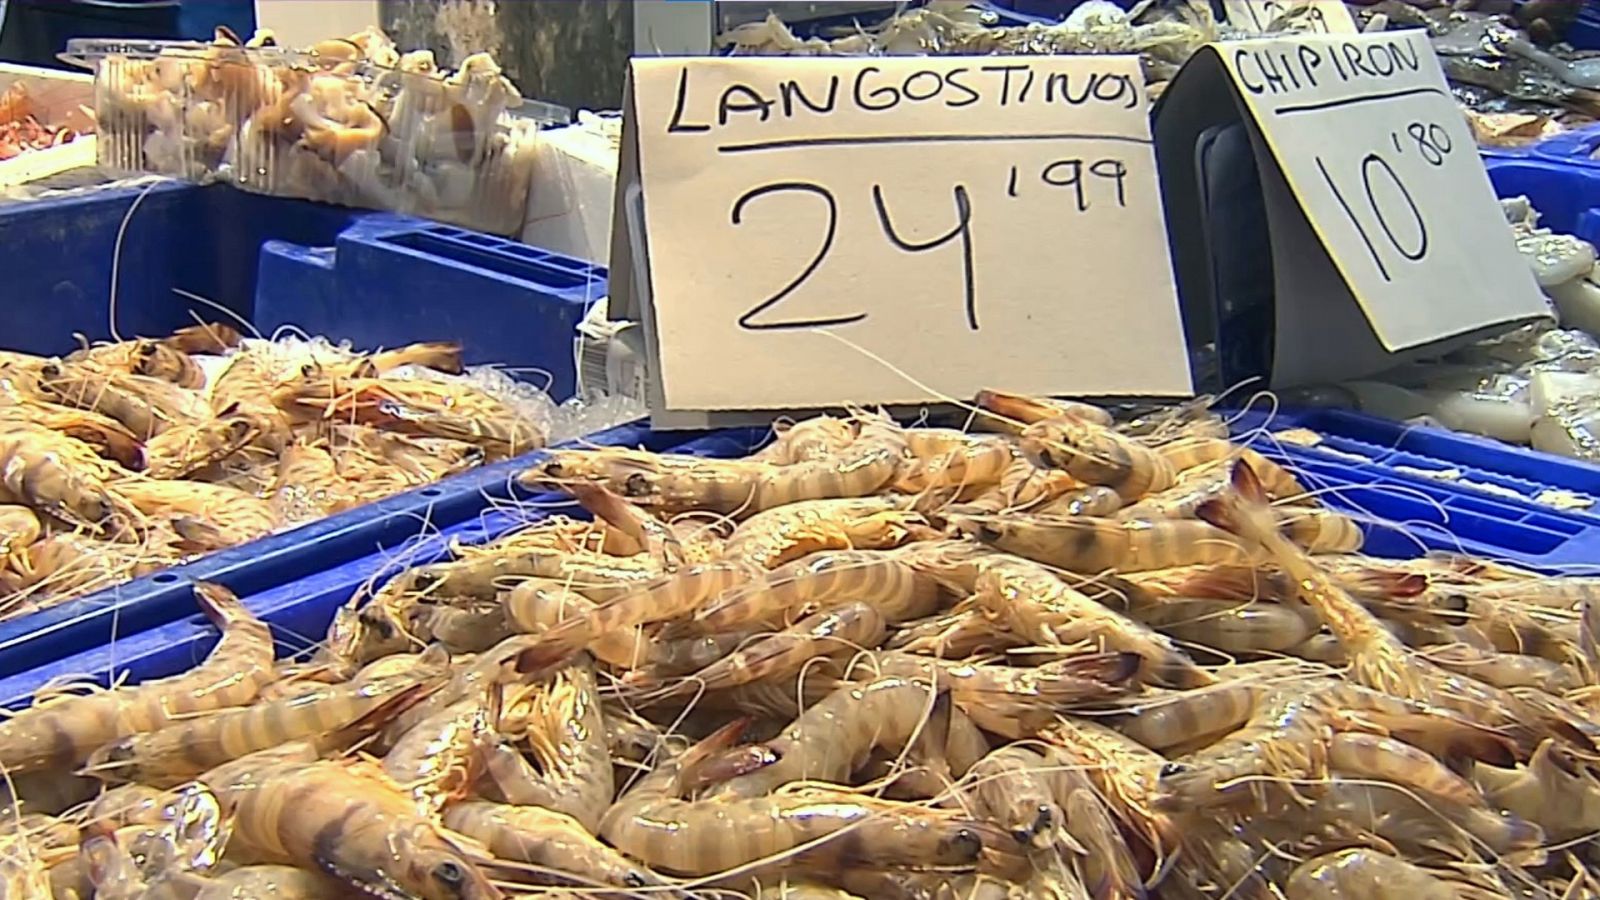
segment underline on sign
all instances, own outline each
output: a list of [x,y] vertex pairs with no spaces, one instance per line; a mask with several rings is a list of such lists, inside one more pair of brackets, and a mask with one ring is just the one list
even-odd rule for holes
[[1274,115],[1283,115],[1321,110],[1338,107],[1385,100],[1428,93],[1438,94],[1442,96],[1449,96],[1445,91],[1432,87],[1419,87],[1392,91],[1362,95],[1321,102],[1284,106],[1274,110]]
[[1151,145],[1152,139],[1125,135],[1084,133],[1052,133],[1048,134],[994,134],[972,135],[929,134],[915,135],[883,135],[840,137],[822,137],[781,139],[724,145],[718,148],[719,153],[737,153],[812,147],[897,144],[989,142],[1023,142],[1072,140],[1089,141],[1113,141]]

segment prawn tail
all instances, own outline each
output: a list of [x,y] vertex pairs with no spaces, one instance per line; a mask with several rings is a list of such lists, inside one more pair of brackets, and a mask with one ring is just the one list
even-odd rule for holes
[[1218,679],[1180,651],[1173,651],[1162,655],[1159,659],[1148,660],[1148,674],[1153,681],[1178,689],[1190,689],[1204,687],[1216,684]]
[[232,546],[235,542],[219,528],[196,517],[182,516],[173,519],[171,523],[180,540],[177,543],[180,549],[191,552],[211,552]]
[[1429,579],[1423,574],[1373,569],[1367,569],[1352,577],[1350,586],[1357,594],[1388,598],[1410,598],[1422,595],[1429,587]]
[[766,745],[757,744],[740,747],[733,747],[686,762],[678,775],[677,786],[680,795],[691,794],[705,789],[760,770],[779,761],[780,755]]
[[1273,521],[1268,504],[1268,498],[1260,480],[1247,461],[1241,460],[1234,464],[1230,478],[1231,490],[1202,502],[1194,511],[1198,518],[1224,531],[1238,535],[1253,531],[1254,517],[1264,516]]
[[776,762],[778,755],[761,744],[744,747],[735,746],[751,723],[750,717],[738,717],[720,727],[686,750],[679,759],[675,788],[679,797],[694,790],[723,782]]
[[548,633],[538,644],[520,652],[515,658],[515,670],[522,675],[531,675],[541,673],[565,664],[580,648],[562,639],[548,640],[553,631]]
[[1230,485],[1238,494],[1251,504],[1265,505],[1271,501],[1260,478],[1248,461],[1240,460],[1235,463],[1230,474]]
[[243,342],[243,336],[239,331],[231,326],[220,323],[211,323],[187,326],[178,329],[161,342],[174,349],[187,354],[221,354],[237,347]]
[[405,365],[416,365],[453,375],[463,374],[464,366],[461,344],[450,341],[430,341],[415,343],[389,351],[379,352],[372,357],[372,362],[382,371]]
[[583,508],[599,519],[621,528],[631,527],[631,518],[628,505],[621,497],[597,483],[577,482],[562,486],[564,490],[575,498]]
[[355,719],[338,728],[319,737],[315,742],[320,752],[326,753],[337,749],[341,750],[355,745],[379,731],[402,713],[420,702],[435,691],[438,684],[422,682],[404,688]]
[[1058,415],[1059,413],[1027,396],[992,390],[980,390],[975,397],[975,404],[982,409],[1017,423],[1029,424]]
[[148,465],[143,443],[130,433],[91,425],[67,425],[61,429],[65,434],[100,448],[100,455],[113,461],[130,471],[137,472],[144,471]]
[[1395,738],[1422,747],[1459,770],[1463,760],[1473,760],[1497,766],[1514,766],[1518,759],[1518,741],[1491,728],[1462,720],[1449,719],[1429,714],[1416,713],[1405,715],[1388,715],[1376,717],[1380,724]]

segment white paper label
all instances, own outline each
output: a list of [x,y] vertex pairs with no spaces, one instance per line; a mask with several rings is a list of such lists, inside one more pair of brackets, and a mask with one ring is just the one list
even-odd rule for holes
[[1292,23],[1298,28],[1312,33],[1329,34],[1355,34],[1360,31],[1343,0],[1225,0],[1224,9],[1228,22],[1236,28],[1249,33],[1261,34],[1286,23]]
[[1510,234],[1467,125],[1445,83],[1444,76],[1423,31],[1343,36],[1301,36],[1293,39],[1240,41],[1216,47],[1298,201],[1384,346],[1392,352],[1494,324],[1545,314],[1548,309]]
[[1013,58],[984,57],[639,59],[631,63],[653,310],[666,408],[708,410],[767,409],[855,403],[915,403],[970,395],[987,385],[1037,393],[1181,395],[1192,389],[1158,192],[1143,79],[1134,56]]

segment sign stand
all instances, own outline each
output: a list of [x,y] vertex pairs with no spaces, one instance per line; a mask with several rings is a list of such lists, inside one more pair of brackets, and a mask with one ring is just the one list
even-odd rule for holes
[[[1437,354],[1548,315],[1549,308],[1513,243],[1468,129],[1446,87],[1438,62],[1421,31],[1240,41],[1203,48],[1165,91],[1157,110],[1155,132],[1168,225],[1186,311],[1221,353],[1222,388],[1248,376],[1265,375],[1271,387],[1333,382],[1369,375],[1408,361]],[[1218,187],[1241,182],[1240,167],[1252,166],[1259,183],[1260,220],[1245,227],[1216,227],[1228,209]],[[1227,347],[1229,340],[1270,340],[1270,353]],[[1261,253],[1271,262],[1254,270],[1265,286],[1239,277]],[[1239,359],[1260,361],[1255,371],[1239,371]],[[1230,325],[1253,323],[1243,339]],[[1265,313],[1259,308],[1262,295],[1276,298]]]

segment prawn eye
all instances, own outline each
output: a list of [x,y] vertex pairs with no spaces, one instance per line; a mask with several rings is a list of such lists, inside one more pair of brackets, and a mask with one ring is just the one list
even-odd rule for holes
[[635,871],[630,871],[623,876],[624,887],[640,888],[648,886],[649,882],[642,873]]
[[565,465],[559,461],[550,461],[543,468],[544,475],[551,478],[564,478]]
[[463,867],[456,862],[447,860],[436,865],[432,872],[432,877],[443,886],[454,889],[462,886],[466,879],[466,873]]
[[632,497],[644,496],[651,493],[651,487],[649,479],[644,475],[636,473],[627,477],[624,486],[625,495]]
[[395,632],[394,625],[375,609],[369,607],[360,611],[357,615],[357,621],[370,630],[380,639],[388,639],[393,637]]
[[1164,778],[1169,778],[1184,774],[1190,769],[1186,764],[1175,762],[1169,762],[1162,766],[1159,773],[1159,777]]

